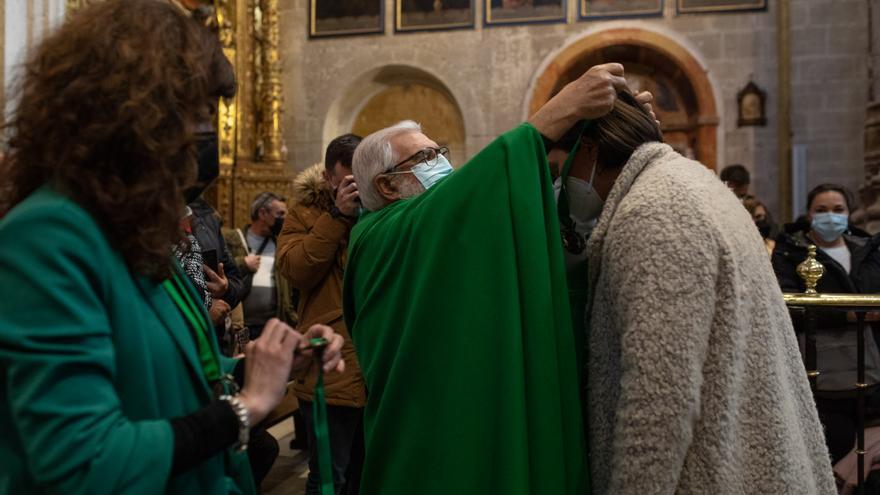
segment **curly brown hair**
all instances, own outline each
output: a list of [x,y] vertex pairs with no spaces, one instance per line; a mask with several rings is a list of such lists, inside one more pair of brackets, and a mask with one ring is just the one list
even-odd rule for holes
[[46,184],[77,202],[94,216],[115,249],[121,253],[131,272],[159,279],[171,274],[171,246],[181,240],[180,221],[184,210],[183,192],[196,178],[195,128],[209,119],[213,96],[230,92],[231,67],[225,58],[218,64],[219,42],[203,27],[165,0],[109,0],[82,9],[40,44],[24,66],[14,92],[15,110],[5,129],[9,138],[7,155],[0,170],[0,176],[9,190],[0,201],[0,218],[40,187]]

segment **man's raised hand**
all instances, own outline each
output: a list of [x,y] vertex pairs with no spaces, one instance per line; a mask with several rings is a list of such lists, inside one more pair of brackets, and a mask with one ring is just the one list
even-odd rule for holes
[[531,117],[529,121],[540,133],[552,140],[557,140],[577,122],[584,119],[591,120],[607,115],[613,108],[619,91],[628,90],[623,67],[620,63],[607,63],[592,67],[580,77],[566,86]]

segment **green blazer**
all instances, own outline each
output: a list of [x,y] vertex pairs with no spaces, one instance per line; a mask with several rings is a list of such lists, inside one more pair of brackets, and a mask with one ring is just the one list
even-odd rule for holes
[[[133,276],[90,214],[70,200],[44,186],[0,220],[0,451],[0,494],[31,494],[54,493],[99,495],[176,493],[185,494],[255,493],[246,455],[226,451],[177,476],[170,476],[174,438],[168,419],[189,414],[208,404],[213,397],[199,364],[196,344],[182,316],[163,288],[143,277]],[[230,370],[235,361],[223,358],[223,368]]]

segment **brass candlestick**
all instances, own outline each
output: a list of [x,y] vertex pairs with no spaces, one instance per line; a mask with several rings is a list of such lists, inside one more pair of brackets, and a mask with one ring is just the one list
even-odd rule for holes
[[802,263],[798,265],[797,270],[798,275],[804,280],[806,287],[805,293],[809,295],[817,295],[816,287],[818,282],[823,275],[825,270],[823,265],[816,259],[816,253],[817,247],[811,243],[808,247],[808,256]]

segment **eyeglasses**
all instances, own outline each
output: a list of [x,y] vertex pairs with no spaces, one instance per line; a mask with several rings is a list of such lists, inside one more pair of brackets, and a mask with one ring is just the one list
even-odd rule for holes
[[423,164],[429,169],[435,166],[438,162],[437,157],[442,155],[444,157],[448,155],[449,151],[448,147],[433,148],[429,147],[423,149],[388,169],[385,173],[387,175],[394,175],[407,173],[411,173],[411,170],[401,171],[394,171],[394,169],[411,162],[415,166],[419,164]]

